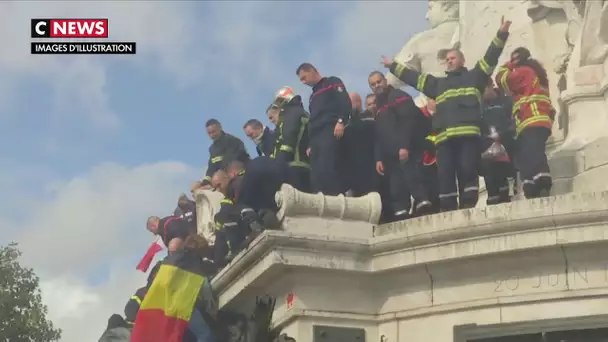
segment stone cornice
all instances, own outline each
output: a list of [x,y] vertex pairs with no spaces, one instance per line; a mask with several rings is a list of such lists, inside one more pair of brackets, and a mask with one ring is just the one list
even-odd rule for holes
[[[565,195],[543,199],[518,201],[512,203],[440,214],[376,227],[376,236],[370,239],[358,239],[340,238],[310,234],[292,233],[288,231],[267,231],[258,238],[213,280],[213,286],[222,294],[231,287],[229,297],[233,297],[272,267],[296,267],[321,268],[370,274],[397,268],[405,268],[438,263],[448,263],[464,258],[478,257],[483,255],[524,251],[550,247],[556,247],[608,240],[604,227],[608,222],[608,192]],[[317,260],[312,266],[310,260]],[[222,302],[230,301],[226,297]]]

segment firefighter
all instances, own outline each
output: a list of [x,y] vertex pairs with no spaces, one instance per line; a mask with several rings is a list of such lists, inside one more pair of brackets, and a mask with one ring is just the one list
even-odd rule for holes
[[510,21],[505,21],[503,16],[500,29],[494,38],[484,57],[470,70],[464,67],[465,61],[462,52],[456,49],[447,50],[446,54],[447,76],[440,78],[408,69],[402,64],[391,61],[384,56],[383,64],[397,77],[407,84],[414,87],[429,97],[436,100],[436,112],[433,118],[433,128],[436,132],[437,158],[441,211],[448,211],[460,208],[472,208],[477,204],[478,198],[479,169],[481,153],[480,129],[482,93],[485,89],[488,77],[492,74],[504,47],[505,42],[509,34]]
[[238,196],[244,173],[238,174],[232,177],[226,170],[219,170],[212,176],[212,185],[214,189],[224,195],[224,199],[221,200],[219,211],[215,214],[214,219],[216,231],[216,238],[213,253],[213,260],[216,267],[221,268],[235,256],[241,249],[244,240],[249,233],[242,221],[240,211],[236,204],[236,199]]
[[242,218],[247,222],[261,222],[264,216],[267,211],[276,212],[277,208],[275,200],[275,194],[286,181],[287,170],[288,166],[278,160],[267,157],[259,157],[252,160],[246,165],[240,162],[235,161],[228,167],[227,171],[232,178],[242,174],[242,180],[234,197],[241,211]]
[[497,85],[513,96],[514,102],[512,113],[515,119],[517,148],[516,161],[523,184],[525,198],[545,197],[549,195],[552,185],[552,180],[545,150],[546,143],[551,133],[555,112],[550,99],[547,74],[539,62],[532,58],[529,50],[520,46],[512,52],[510,61],[498,70],[496,77]]
[[420,171],[424,145],[424,140],[430,128],[424,115],[414,103],[411,97],[404,92],[389,85],[383,74],[378,71],[373,71],[368,78],[369,86],[376,95],[376,103],[377,107],[375,143],[376,149],[376,171],[381,175],[386,174],[389,180],[391,200],[395,219],[400,220],[410,217],[411,201],[412,196],[418,203],[416,209],[417,213],[423,213],[431,208],[431,204],[428,199],[427,192],[421,180]]
[[313,190],[328,195],[335,196],[345,191],[344,173],[344,166],[342,162],[342,145],[340,140],[344,134],[345,126],[349,119],[351,108],[350,99],[343,82],[338,77],[322,77],[314,66],[308,63],[303,63],[297,68],[296,72],[302,83],[312,87],[312,93],[309,99],[309,107],[310,117],[308,129],[310,142],[311,178]]
[[[431,213],[436,213],[440,211],[438,180],[438,173],[436,159],[436,146],[435,148],[436,133],[431,129],[425,140],[425,144],[422,161],[421,175],[423,183],[427,191],[429,201],[432,203]],[[416,106],[420,109],[427,119],[427,124],[432,123],[432,117],[435,112],[435,101],[421,94],[414,99]],[[418,217],[418,213],[414,211],[413,215]]]
[[259,120],[255,119],[249,119],[245,124],[243,128],[246,135],[253,141],[256,146],[256,151],[259,156],[269,156],[273,153],[274,149],[275,139],[275,134],[273,130],[268,127],[264,126]]
[[309,158],[306,153],[309,146],[308,126],[309,116],[303,106],[301,96],[297,95],[294,90],[288,87],[283,87],[276,94],[269,111],[279,111],[278,116],[278,122],[276,130],[276,140],[274,144],[274,151],[271,156],[281,163],[288,165],[286,177],[286,182],[302,192],[310,192],[310,167]]
[[231,161],[236,160],[247,162],[250,158],[242,141],[238,138],[224,132],[221,125],[217,119],[209,119],[206,124],[207,133],[213,142],[209,149],[209,157],[208,166],[205,177],[200,182],[201,186],[205,188],[211,188],[211,178],[216,171],[226,167]]
[[375,166],[374,146],[375,122],[372,114],[368,109],[363,110],[362,105],[362,100],[359,94],[353,92],[348,94],[350,95],[352,106],[352,113],[350,121],[346,128],[345,137],[347,149],[349,170],[348,174],[349,180],[349,189],[353,197],[359,197],[377,191],[377,180],[379,175],[376,173]]
[[481,130],[482,134],[482,151],[486,151],[495,142],[500,143],[507,151],[506,155],[500,156],[487,160],[482,160],[482,166],[481,170],[483,175],[488,196],[487,201],[487,205],[511,202],[510,193],[509,178],[514,177],[515,173],[514,167],[512,161],[515,129],[511,114],[513,103],[512,98],[506,95],[499,89],[494,88],[494,85],[490,77],[489,83],[484,93],[484,107]]
[[161,260],[152,268],[148,276],[147,281],[147,285],[136,290],[135,294],[131,297],[125,306],[124,310],[125,316],[125,320],[131,327],[134,323],[141,304],[146,294],[148,289],[157,273],[161,265]]

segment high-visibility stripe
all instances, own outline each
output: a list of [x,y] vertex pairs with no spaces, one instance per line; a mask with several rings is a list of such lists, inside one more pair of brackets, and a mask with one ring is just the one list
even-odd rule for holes
[[426,140],[428,140],[433,143],[435,143],[435,142],[437,139],[436,135],[428,135],[426,138]]
[[216,156],[218,157],[213,157],[211,160],[211,161],[213,164],[221,162],[223,160],[223,156]]
[[534,94],[536,95],[524,96],[517,100],[513,106],[513,114],[517,113],[520,109],[521,104],[526,104],[534,102],[545,102],[550,104],[551,100],[549,96],[544,95],[540,94]]
[[296,150],[294,156],[294,160],[288,165],[294,166],[310,168],[309,163],[302,161],[300,151],[300,145],[302,140],[309,121],[309,119],[307,116],[303,116],[300,121],[300,128],[298,134],[296,145]]
[[220,204],[227,204],[232,205],[235,203],[230,199],[224,198],[226,199],[222,199],[220,202]]
[[402,76],[402,75],[406,69],[405,65],[398,63],[396,63],[396,65],[395,69],[393,73],[397,78],[401,78]]
[[435,144],[439,144],[445,141],[450,138],[458,136],[477,136],[481,135],[480,127],[475,126],[462,126],[458,127],[449,128],[442,132],[437,134],[436,137]]
[[501,74],[500,79],[500,84],[501,88],[506,91],[510,91],[508,80],[509,73],[511,72],[508,68],[504,67],[500,67],[498,71],[498,74]]
[[479,90],[473,87],[462,87],[464,88],[449,89],[440,94],[436,99],[436,104],[439,104],[448,100],[455,97],[468,96],[475,96],[480,104],[482,100],[481,94]]
[[489,76],[490,74],[491,76],[494,71],[494,67],[491,67],[485,59],[485,57],[478,61],[478,63],[481,69],[485,74]]
[[138,296],[133,296],[130,298],[138,303],[138,305],[142,306],[141,305],[142,301],[141,300]]
[[505,45],[505,41],[504,41],[497,36],[495,36],[492,41],[492,44],[499,48],[503,48]]
[[279,150],[285,152],[291,152],[289,153],[293,152],[293,148],[291,146],[285,145],[281,145]]
[[173,265],[162,264],[152,284],[141,305],[140,312],[147,310],[162,310],[165,316],[180,320],[189,321],[201,288],[205,281],[203,276],[184,270]]
[[423,73],[419,75],[417,79],[417,84],[416,89],[422,92],[425,86],[428,75],[429,74]]
[[209,176],[205,176],[203,179],[203,180],[210,181],[213,179]]
[[536,115],[516,124],[516,136],[520,136],[518,135],[528,126],[532,124],[538,123],[542,123],[553,124],[553,122],[549,116],[545,115]]

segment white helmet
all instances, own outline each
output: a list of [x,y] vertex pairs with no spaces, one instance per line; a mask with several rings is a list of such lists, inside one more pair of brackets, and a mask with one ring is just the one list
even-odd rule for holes
[[297,95],[293,89],[285,86],[278,90],[276,94],[275,93],[275,98],[271,106],[275,106],[279,108],[282,108],[294,98],[297,96]]

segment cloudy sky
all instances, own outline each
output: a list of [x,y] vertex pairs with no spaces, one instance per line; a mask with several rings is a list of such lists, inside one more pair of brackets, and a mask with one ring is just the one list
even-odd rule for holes
[[[248,118],[264,118],[264,112],[275,91],[283,85],[293,86],[307,98],[309,90],[298,84],[294,69],[304,60],[315,64],[323,74],[341,76],[348,89],[367,94],[366,75],[379,67],[379,55],[396,53],[412,34],[429,26],[425,20],[426,1],[376,2],[259,2],[255,1],[215,2],[106,1],[90,2],[0,2],[0,74],[0,246],[16,240],[24,253],[22,263],[34,267],[41,280],[44,298],[54,322],[64,330],[63,342],[94,341],[99,337],[111,313],[122,313],[125,302],[146,277],[135,270],[135,265],[153,238],[144,230],[144,221],[150,214],[169,215],[180,192],[188,190],[189,183],[203,173],[209,142],[203,126],[207,118],[219,118],[227,131],[245,139],[241,127]],[[29,55],[29,18],[80,17],[110,18],[110,39],[138,42],[137,56],[113,56]]]

